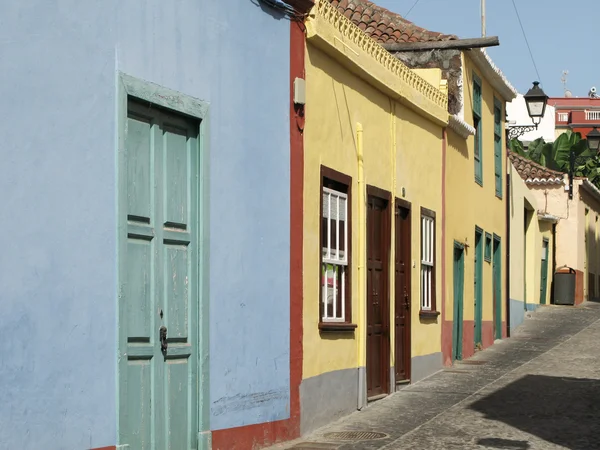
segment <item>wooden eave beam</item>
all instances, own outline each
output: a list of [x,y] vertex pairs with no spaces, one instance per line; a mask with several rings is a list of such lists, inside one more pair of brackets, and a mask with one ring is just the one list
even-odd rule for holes
[[290,6],[295,9],[298,13],[303,14],[308,13],[315,3],[314,0],[281,0],[286,4]]
[[383,47],[390,52],[406,52],[413,51],[436,50],[465,49],[479,48],[496,46],[500,45],[498,36],[491,36],[491,37],[460,39],[441,41],[414,42],[410,43],[398,43],[382,44]]

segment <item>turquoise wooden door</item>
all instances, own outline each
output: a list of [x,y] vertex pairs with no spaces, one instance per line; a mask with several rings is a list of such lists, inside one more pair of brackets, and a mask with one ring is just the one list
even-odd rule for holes
[[541,272],[540,300],[540,304],[546,304],[547,288],[548,263],[548,252],[549,242],[547,239],[543,239],[542,251]]
[[455,243],[454,252],[453,277],[454,289],[454,302],[453,333],[453,360],[462,360],[463,338],[463,313],[464,281],[464,249],[462,245]]
[[483,231],[476,227],[475,240],[475,264],[474,289],[475,295],[474,322],[474,345],[482,344],[482,313],[483,281],[482,277],[483,271]]
[[197,365],[199,280],[198,267],[199,180],[198,123],[150,105],[129,101],[125,129],[125,155],[121,162],[120,215],[119,311],[119,444],[128,444],[131,450],[196,449],[198,428],[198,388]]
[[501,242],[498,236],[494,235],[493,244],[493,292],[494,314],[494,333],[495,339],[502,339],[502,292],[501,269]]

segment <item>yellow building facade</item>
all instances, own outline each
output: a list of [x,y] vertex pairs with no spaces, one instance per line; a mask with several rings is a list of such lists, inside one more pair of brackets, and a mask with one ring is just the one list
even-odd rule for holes
[[542,305],[551,303],[553,276],[556,265],[555,256],[555,246],[556,226],[561,218],[548,212],[546,208],[547,202],[533,191],[564,191],[564,174],[550,170],[510,151],[508,164],[509,188],[508,196],[509,204],[510,234],[510,288],[509,323],[511,331],[524,321],[525,315],[528,311],[533,311]]
[[516,92],[483,50],[475,49],[467,53],[462,52],[462,111],[450,118],[445,166],[445,233],[444,254],[445,281],[442,347],[445,365],[472,356],[476,350],[490,346],[494,340],[505,336],[506,320],[506,217],[505,104],[516,96]]
[[565,185],[567,184],[566,175],[560,174],[563,178],[559,184],[553,185],[546,183],[531,183],[529,187],[544,214],[556,217],[558,221],[555,228],[555,241],[554,266],[557,271],[572,269],[576,276],[576,285],[574,297],[575,305],[587,300],[597,300],[600,296],[600,190],[587,179],[575,179],[573,185],[573,199],[569,198]]
[[442,294],[441,269],[443,135],[448,122],[446,85],[438,69],[417,73],[408,69],[351,22],[326,0],[317,1],[307,21],[306,74],[306,112],[304,132],[303,373],[300,389],[301,415],[301,432],[305,433],[395,391],[398,385],[422,378],[442,368],[440,307]]

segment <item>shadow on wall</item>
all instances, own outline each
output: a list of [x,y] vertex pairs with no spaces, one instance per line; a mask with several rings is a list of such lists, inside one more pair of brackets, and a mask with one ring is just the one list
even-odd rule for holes
[[[587,450],[600,447],[598,439],[600,432],[600,421],[598,417],[600,401],[600,380],[594,379],[543,376],[539,375],[527,375],[502,389],[472,404],[470,408],[484,414],[487,419],[502,422],[514,428],[536,436],[546,441],[574,450]],[[496,448],[527,449],[530,445],[525,441],[508,441],[494,438],[490,441],[498,441],[495,446],[490,442],[486,443],[487,447]]]

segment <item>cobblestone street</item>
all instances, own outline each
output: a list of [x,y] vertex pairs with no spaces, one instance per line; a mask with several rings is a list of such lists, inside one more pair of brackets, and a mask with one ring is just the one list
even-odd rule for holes
[[[586,303],[580,307],[546,306],[531,315],[510,339],[499,341],[490,348],[475,355],[471,360],[461,362],[376,403],[298,441],[275,447],[285,449],[397,449],[600,449],[600,311],[600,303]],[[345,431],[380,432],[386,434],[381,440],[335,441],[327,434]]]

